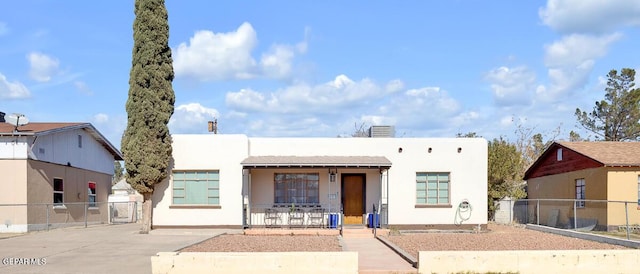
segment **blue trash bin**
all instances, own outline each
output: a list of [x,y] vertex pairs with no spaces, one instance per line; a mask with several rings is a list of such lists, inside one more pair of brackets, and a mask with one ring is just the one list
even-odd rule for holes
[[379,214],[370,214],[372,213],[368,214],[368,226],[369,228],[373,228],[375,223],[375,225],[376,228],[380,228],[380,225]]
[[328,222],[329,228],[337,228],[338,222],[338,216],[340,216],[336,213],[331,213],[333,214],[329,214],[329,218]]

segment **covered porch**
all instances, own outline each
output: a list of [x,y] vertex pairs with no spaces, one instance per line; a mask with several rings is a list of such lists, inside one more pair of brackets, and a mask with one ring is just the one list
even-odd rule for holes
[[378,226],[387,226],[388,193],[390,161],[384,156],[250,156],[241,162],[243,170],[243,224],[245,228],[287,228],[291,229],[324,228],[334,229],[346,225],[361,225],[374,224]]

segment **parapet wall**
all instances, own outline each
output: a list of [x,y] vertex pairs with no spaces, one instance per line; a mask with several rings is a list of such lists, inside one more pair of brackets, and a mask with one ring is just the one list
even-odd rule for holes
[[259,273],[263,274],[276,273],[341,273],[358,274],[358,252],[353,252],[161,252],[151,257],[152,269],[152,274],[179,273],[222,273],[226,274],[243,273]]
[[522,274],[535,273],[638,273],[640,262],[640,250],[523,250],[517,251],[419,251],[419,260],[418,273],[458,273],[477,272],[481,273],[490,272],[514,272]]

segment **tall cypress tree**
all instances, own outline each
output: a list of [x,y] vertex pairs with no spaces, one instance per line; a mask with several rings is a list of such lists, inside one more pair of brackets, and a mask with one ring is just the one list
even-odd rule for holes
[[172,86],[174,75],[172,64],[171,50],[168,44],[169,35],[168,16],[164,0],[135,0],[135,19],[133,25],[133,33],[134,43],[132,53],[132,65],[130,73],[128,99],[126,103],[126,109],[128,116],[127,126],[122,139],[122,151],[124,156],[127,182],[144,196],[143,207],[143,219],[141,233],[147,233],[151,230],[152,222],[152,196],[155,185],[163,181],[168,175],[168,168],[172,152],[171,139],[168,127],[169,120],[174,111],[175,96]]

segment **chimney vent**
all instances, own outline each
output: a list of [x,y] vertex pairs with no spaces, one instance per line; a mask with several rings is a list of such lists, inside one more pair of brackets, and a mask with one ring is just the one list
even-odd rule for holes
[[208,131],[210,132],[214,132],[212,133],[217,134],[217,119],[214,119],[214,121],[208,121]]

